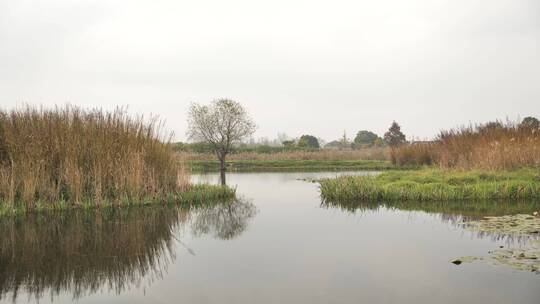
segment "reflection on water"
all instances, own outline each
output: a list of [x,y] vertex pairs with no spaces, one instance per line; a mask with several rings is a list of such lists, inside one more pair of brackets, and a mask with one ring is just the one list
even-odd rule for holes
[[67,293],[76,298],[106,289],[119,293],[133,286],[140,286],[143,280],[148,282],[161,277],[171,262],[175,259],[174,242],[179,242],[185,246],[176,234],[183,228],[188,228],[197,236],[208,234],[221,239],[232,239],[242,233],[256,212],[255,206],[248,202],[238,202],[188,210],[174,207],[155,207],[82,211],[84,210],[33,214],[0,220],[0,299],[11,298],[14,302],[21,291],[38,299],[50,292],[52,296]]
[[521,202],[500,201],[449,201],[445,202],[405,201],[397,201],[385,203],[371,202],[349,202],[339,203],[326,201],[322,202],[321,206],[327,208],[338,208],[353,213],[369,210],[376,210],[382,207],[407,211],[421,211],[429,213],[438,213],[446,215],[448,219],[454,218],[479,219],[488,216],[495,216],[524,213],[531,214],[539,209],[540,205],[534,202],[520,201]]
[[237,203],[233,204],[224,204],[218,205],[212,208],[203,208],[199,209],[192,223],[192,231],[195,236],[200,236],[206,234],[212,235],[213,237],[226,240],[232,239],[238,236],[246,229],[248,222],[246,219],[251,219],[256,213],[256,209],[254,205],[249,203]]
[[[419,211],[428,213],[433,215],[439,217],[442,222],[447,222],[460,227],[466,227],[468,222],[482,219],[487,216],[496,216],[522,214],[531,214],[540,209],[540,204],[530,201],[452,201],[440,202],[410,201],[396,201],[384,203],[370,202],[334,202],[324,201],[320,204],[322,208],[337,208],[344,211],[355,214],[370,211],[376,211],[381,208],[398,210],[403,211]],[[504,241],[511,243],[523,244],[531,238],[535,238],[536,236],[515,235],[486,231],[475,231],[477,238],[489,238],[496,241]]]

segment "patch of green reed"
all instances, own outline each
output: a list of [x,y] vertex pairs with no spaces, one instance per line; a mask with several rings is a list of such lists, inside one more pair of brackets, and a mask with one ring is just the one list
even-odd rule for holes
[[76,204],[72,204],[65,201],[60,201],[52,203],[41,201],[35,202],[33,208],[29,209],[22,205],[13,206],[0,202],[0,218],[9,215],[18,215],[30,212],[57,211],[73,209],[92,209],[96,208],[103,209],[122,207],[126,207],[158,205],[199,206],[230,202],[236,200],[236,189],[225,186],[204,184],[190,185],[187,189],[177,193],[170,193],[164,196],[146,196],[135,200],[128,197],[123,197],[122,199],[114,201],[104,200],[97,207],[94,201],[90,200],[81,201]]
[[321,198],[325,201],[339,202],[350,201],[443,201],[501,199],[521,199],[540,198],[540,171],[531,169],[525,169],[514,171],[500,171],[496,172],[478,171],[447,171],[435,169],[426,169],[415,171],[389,171],[376,176],[347,176],[330,179],[324,179],[320,181]]

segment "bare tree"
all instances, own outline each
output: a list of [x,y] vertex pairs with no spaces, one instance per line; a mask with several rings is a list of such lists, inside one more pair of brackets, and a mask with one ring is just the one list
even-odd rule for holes
[[192,104],[189,110],[188,124],[189,125],[187,134],[190,140],[208,143],[216,155],[220,163],[221,179],[222,184],[225,184],[226,156],[230,153],[234,143],[236,143],[247,137],[251,136],[256,131],[256,126],[254,122],[242,105],[235,101],[228,99],[219,99],[214,101],[209,105]]

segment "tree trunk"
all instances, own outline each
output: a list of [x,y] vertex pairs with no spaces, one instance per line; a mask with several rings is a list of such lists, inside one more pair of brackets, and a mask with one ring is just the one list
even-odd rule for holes
[[225,170],[221,170],[220,173],[220,181],[222,186],[225,186],[226,184],[226,175]]
[[220,166],[220,179],[221,185],[225,186],[226,184],[226,168],[225,155],[221,155],[219,156]]

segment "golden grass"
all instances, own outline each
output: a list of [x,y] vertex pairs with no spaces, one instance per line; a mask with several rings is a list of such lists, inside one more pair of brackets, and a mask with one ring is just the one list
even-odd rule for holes
[[189,178],[181,166],[161,133],[159,122],[154,119],[147,122],[141,117],[130,117],[121,109],[108,113],[99,109],[85,110],[72,106],[67,106],[51,109],[39,109],[30,107],[9,111],[0,111],[0,201],[4,206],[32,208],[38,203],[51,204],[62,202],[74,205],[89,201],[98,206],[104,201],[118,202],[122,200],[137,201],[150,198],[155,199],[186,189],[189,184]]
[[390,152],[390,158],[393,164],[400,166],[415,165],[413,166],[426,165],[433,165],[433,160],[434,148],[435,144],[431,143],[419,143],[417,144],[408,144],[402,145],[396,148],[392,148]]
[[404,145],[391,151],[391,160],[398,165],[436,165],[442,168],[450,168],[466,170],[476,169],[495,170],[510,170],[528,167],[540,168],[540,129],[521,125],[516,123],[508,122],[504,124],[498,122],[481,125],[465,127],[441,132],[436,141],[428,143]]

